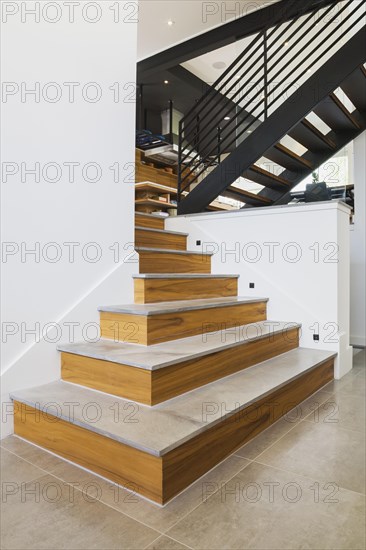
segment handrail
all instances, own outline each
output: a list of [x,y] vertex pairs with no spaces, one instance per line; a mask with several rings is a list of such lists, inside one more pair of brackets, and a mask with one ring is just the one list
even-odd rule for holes
[[[224,72],[187,113],[179,123],[179,149],[178,200],[182,200],[181,193],[186,190],[210,167],[221,161],[221,152],[226,152],[240,139],[245,139],[245,133],[262,123],[261,117],[268,117],[268,112],[293,85],[292,81],[281,93],[275,94],[293,74],[298,79],[305,77],[310,68],[323,59],[327,54],[354,27],[349,26],[330,44],[326,43],[365,5],[365,0],[345,0],[339,8],[337,2],[325,8],[317,8],[292,19],[283,19],[273,27],[269,25],[259,33],[254,38]],[[321,27],[314,39],[309,38],[302,47],[304,54],[299,62],[293,67],[299,52],[294,52],[297,44],[304,40],[309,32],[309,23],[318,13],[317,22]],[[342,17],[340,23],[329,32],[330,25],[349,8],[356,3],[356,8],[349,11],[346,17]],[[335,14],[326,20],[336,5],[338,8]],[[320,51],[319,55],[308,66],[307,62]],[[362,13],[353,24],[354,26],[364,17]],[[306,15],[305,20],[292,29],[297,22]],[[275,59],[286,45],[285,52]],[[226,122],[224,114],[231,118]],[[267,69],[264,75],[264,61]],[[296,44],[291,43],[296,36]],[[254,92],[257,97],[251,97]],[[220,124],[223,117],[225,122]],[[321,48],[326,45],[325,51]],[[257,51],[252,51],[255,46]],[[249,108],[254,101],[254,106]]]

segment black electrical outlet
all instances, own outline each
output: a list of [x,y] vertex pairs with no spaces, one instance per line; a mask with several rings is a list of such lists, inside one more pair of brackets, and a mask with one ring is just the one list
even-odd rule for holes
[[249,283],[249,288],[254,289],[255,287],[255,283]]
[[313,337],[314,342],[315,341],[319,341],[319,334],[314,334]]
[[197,246],[201,246],[201,240],[197,240],[196,243]]

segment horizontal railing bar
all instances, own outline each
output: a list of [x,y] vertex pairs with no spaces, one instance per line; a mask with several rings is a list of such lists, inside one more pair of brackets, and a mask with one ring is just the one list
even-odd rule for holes
[[[231,78],[235,78],[236,75],[232,75],[229,79],[218,88],[217,88],[220,78],[212,85],[211,89],[219,93],[221,92],[223,88],[227,85]],[[191,112],[195,115],[195,110],[197,107],[198,103],[193,106],[189,113],[188,113],[182,118],[182,122],[185,122],[185,126],[187,129],[187,124],[190,125],[190,123],[194,121],[194,118],[191,119],[191,122],[187,123],[188,116]],[[279,22],[271,31],[271,32],[267,37],[267,39],[273,35],[283,24],[283,22]],[[226,70],[230,73],[230,69],[238,63],[243,57],[242,55],[231,64],[233,65]],[[252,46],[255,41],[254,41],[244,50],[243,54],[248,53]],[[247,60],[244,60],[238,68],[236,74],[242,69],[245,64]],[[289,22],[288,29],[297,21],[294,19]],[[260,32],[255,38],[264,37],[264,31]],[[202,109],[206,108],[210,101],[210,100],[204,105]],[[311,17],[316,13],[313,11]],[[205,99],[205,97],[202,97],[201,100]],[[229,94],[227,90],[226,95]],[[202,118],[205,118],[205,114]]]
[[[335,46],[340,39],[348,33],[352,29],[347,29],[338,37],[334,41],[327,51]],[[225,146],[228,148],[239,138],[243,135],[243,134],[250,126],[244,129],[237,135],[236,135],[234,140]],[[337,30],[359,9],[359,5],[354,11],[350,13],[348,17],[340,23],[336,30]],[[277,102],[279,98],[274,99],[268,106],[269,109],[272,106]],[[306,67],[302,73],[297,77],[300,78],[307,73],[308,68]],[[318,56],[314,63],[318,62],[324,55],[324,52]],[[363,14],[356,20],[355,25],[366,15]],[[277,89],[282,85],[285,80],[281,81],[273,91]],[[291,88],[292,84],[291,84],[282,92],[285,93]],[[315,53],[313,51],[310,56]],[[302,64],[300,63],[297,68]],[[263,112],[260,114],[264,114],[264,110]]]
[[[323,33],[334,20],[355,0],[351,0],[346,4],[344,5],[338,13],[334,15],[322,29],[319,34],[319,35]],[[354,9],[350,16],[349,16],[338,25],[337,30],[348,20],[351,15],[352,15],[360,8],[361,4]],[[248,117],[245,117],[243,121],[239,122],[231,131],[235,131]],[[236,116],[240,115],[251,102],[251,99],[240,111]],[[316,46],[318,47],[325,43],[330,37],[329,36],[322,40],[322,44]],[[248,92],[249,93],[254,90],[258,83],[256,82]],[[287,50],[284,57],[293,50],[294,46]],[[222,128],[222,133],[229,127],[229,123]],[[279,86],[283,84],[283,80],[281,83],[276,86],[274,90],[271,91],[272,94]],[[305,61],[315,53],[312,51],[306,58]],[[206,147],[214,141],[213,137],[206,145]],[[329,13],[329,9],[323,14],[323,18]],[[189,166],[198,156],[197,154],[188,165]],[[248,113],[249,117],[258,106],[255,106],[254,110]],[[228,137],[228,136],[222,139],[222,143],[224,143]],[[206,158],[213,153],[214,149],[205,157]],[[306,30],[301,37],[301,39],[307,34]],[[232,142],[232,143],[238,139],[237,134]],[[288,63],[292,63],[296,57],[296,56],[291,59],[292,60]],[[276,78],[280,73],[279,71],[273,78]],[[303,63],[303,58],[302,60],[296,69]],[[259,93],[263,92],[265,88],[262,88]],[[271,59],[274,55],[276,54],[272,54]],[[206,132],[205,138],[208,134]],[[323,56],[324,52],[320,55]],[[272,71],[274,67],[270,69]],[[230,147],[227,144],[226,147]],[[241,91],[242,87],[238,92]],[[251,124],[247,127],[248,129]]]
[[[232,102],[236,96],[245,88],[246,84],[245,82],[234,94],[229,100],[229,102]],[[277,50],[268,57],[267,62],[269,63],[278,52],[282,49],[283,45],[281,45]],[[200,141],[206,139],[212,131],[212,127],[202,136],[200,136]],[[285,32],[298,20],[294,19],[290,23],[285,30],[281,33],[280,37],[282,37]],[[317,11],[313,11],[307,18],[304,24],[307,24]],[[261,54],[252,64],[248,70],[249,72],[261,58]],[[252,87],[248,92],[249,93],[254,90],[257,85],[261,82],[260,78]],[[292,33],[291,38],[293,38],[302,29],[298,28]],[[258,68],[251,77],[252,78],[258,74],[262,69],[262,67]],[[216,116],[223,111],[226,105],[222,105],[218,112],[219,113],[215,113]],[[324,18],[332,8],[333,10],[333,6],[330,6],[323,15]],[[237,85],[237,80],[229,89],[227,92],[228,93]],[[185,156],[183,160],[184,160],[196,149],[192,148],[189,153]],[[201,123],[208,113],[200,118]],[[206,146],[207,146],[214,141],[212,138]],[[278,29],[278,24],[273,30],[273,32]],[[307,34],[306,30],[301,39]],[[224,130],[230,124],[228,124],[222,129]],[[272,47],[274,42],[269,46]],[[287,54],[289,51],[287,49]],[[193,158],[197,158],[197,156]]]
[[225,86],[226,83],[222,85],[218,90],[217,85],[226,77],[235,66],[250,50],[256,43],[260,37],[262,33],[258,33],[253,40],[242,53],[239,57],[234,60],[233,62],[225,71],[212,85],[198,101],[182,119],[181,118],[182,122],[187,122],[187,120],[191,114],[195,115],[195,111],[202,101],[204,101],[208,97],[210,93],[215,93],[219,94],[221,89]]
[[[236,130],[252,115],[260,108],[261,103],[258,103],[240,122],[236,124],[233,130],[225,137],[224,133],[229,127],[231,123],[226,124],[221,130],[222,134],[221,145],[225,144],[235,130]],[[205,165],[195,176],[195,181],[197,181],[198,177],[210,167],[216,164],[216,158],[212,158],[216,150],[216,146],[200,160],[198,162]],[[329,35],[316,45],[316,49],[308,53],[296,66],[291,72],[294,73],[309,59],[313,56],[320,47],[327,43],[331,36]],[[326,55],[337,43],[341,39],[353,29],[349,28],[344,30],[340,37],[337,37],[332,44],[328,45],[327,49],[321,53],[312,64],[314,65]],[[354,2],[351,0],[341,7],[341,10],[324,25],[318,35],[319,37],[328,28],[338,16]],[[334,32],[339,30],[362,6],[365,2],[360,2],[334,30]],[[180,187],[182,191],[182,184],[193,171],[188,169],[199,156],[197,153],[192,160],[186,165],[182,171],[185,176],[180,182]],[[226,147],[228,148],[240,138],[255,122],[252,121],[236,135]],[[286,50],[285,54],[281,56],[269,70],[268,73],[274,71],[280,62],[281,62],[293,51],[294,46]],[[225,102],[225,106],[222,106],[216,116],[225,109],[226,103],[230,103],[232,100],[246,85],[245,83],[234,95]],[[281,38],[298,19],[294,19],[286,29],[281,32],[280,36]],[[252,102],[252,98],[249,102],[236,113],[236,119],[244,112],[244,108]],[[318,10],[314,10],[301,27],[302,30],[304,27]],[[271,92],[272,95],[286,80],[286,76],[282,81],[275,86]],[[331,5],[317,22],[325,18],[329,11],[335,7]],[[298,33],[300,29],[296,29],[286,40],[291,40]],[[271,54],[270,59],[274,58],[283,46],[281,45],[275,52]],[[276,97],[268,106],[269,108],[279,101],[280,97]],[[297,78],[302,78],[306,73],[308,68],[306,67]],[[281,71],[278,71],[271,79],[272,82],[280,75]],[[269,47],[270,48],[279,41],[279,36],[272,42]],[[362,13],[356,20],[355,25],[365,16]],[[288,66],[295,61],[296,55],[287,62]],[[273,30],[272,28],[271,37],[283,23],[283,22]],[[259,82],[256,82],[249,91],[248,94],[255,89]],[[207,138],[208,133],[202,138],[200,137],[198,143]],[[285,93],[291,88],[292,83],[282,92]],[[189,182],[183,189],[186,190],[193,182]],[[180,124],[180,132],[184,133],[183,125]],[[245,66],[246,60],[241,65],[239,71]],[[264,114],[266,109],[262,110],[258,118]],[[307,30],[301,36],[300,41],[306,35]],[[306,49],[312,44],[308,43],[303,47]],[[252,63],[250,70],[254,67],[258,60],[256,60],[254,64]],[[205,147],[207,147],[215,138],[212,138]],[[261,70],[259,69],[252,75],[255,76]],[[231,91],[236,83],[228,90]],[[266,89],[262,87],[260,93]],[[238,64],[234,62],[234,66]]]
[[[331,18],[322,28],[318,35],[319,36],[327,29],[338,16],[354,2],[354,0],[349,0],[348,3],[343,6],[340,11]],[[270,68],[268,72],[274,69],[276,65],[278,65],[287,55],[289,53],[294,49],[295,45],[293,45],[285,51],[284,55],[278,59],[277,59],[275,64]],[[297,44],[308,34],[306,29],[301,36],[297,40]],[[281,48],[280,47],[274,55],[276,55]],[[310,43],[309,43],[304,46],[306,49]],[[324,13],[324,17],[328,14],[326,13],[328,12]],[[345,20],[340,23],[343,24]],[[333,9],[332,5],[330,9]],[[359,10],[359,7],[355,8]],[[273,56],[272,54],[271,58],[272,60]],[[327,39],[330,37],[328,35]],[[319,47],[319,45],[316,46]]]
[[[217,80],[213,84],[211,88],[217,88],[217,86],[221,81],[240,60],[245,53],[239,55],[233,62]],[[271,26],[268,24],[255,36],[257,37],[264,33]],[[293,6],[298,4],[298,0],[294,0],[290,5],[286,7],[286,10],[291,10]],[[186,119],[194,109],[197,106],[194,106],[185,116],[182,120]],[[199,102],[204,99],[209,94],[210,90],[209,90],[200,98]],[[283,20],[277,24],[275,28],[283,24]],[[247,47],[249,47],[253,44],[251,44]],[[316,11],[316,8],[313,10]],[[255,39],[252,41],[255,42]],[[285,17],[285,12],[284,15]]]

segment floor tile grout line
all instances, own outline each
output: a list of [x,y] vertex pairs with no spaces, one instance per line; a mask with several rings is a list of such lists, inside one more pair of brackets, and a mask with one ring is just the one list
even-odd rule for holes
[[[284,434],[278,438],[275,442],[270,445],[262,452],[255,456],[255,458],[249,459],[246,456],[241,458],[246,458],[253,461],[262,454],[274,445],[289,433],[306,418],[315,411],[313,411],[307,415],[303,418],[293,423],[294,425]],[[257,437],[261,435],[285,418],[286,415],[284,415],[277,420],[277,421],[270,425],[267,429],[262,431],[256,436],[250,440],[246,443],[248,444],[252,441]],[[297,407],[299,407],[309,399],[314,397],[318,393],[324,391],[321,387],[319,390],[300,403]],[[326,398],[323,403],[319,403],[318,408],[328,400]],[[242,456],[237,454],[234,456]],[[289,412],[296,409],[296,407]]]
[[[285,470],[273,465],[267,463],[263,463],[256,460],[253,461],[253,462],[262,466],[264,466],[269,467],[282,472],[285,473],[295,475],[310,481],[313,482],[322,483],[326,481],[323,479],[318,479],[301,474],[292,470]],[[366,496],[366,492],[364,493],[359,492],[352,489],[347,488],[340,485],[336,484],[338,488],[351,493],[364,497]]]
[[[149,529],[153,530],[161,535],[161,531],[146,524],[142,521],[138,519],[132,517],[118,509],[114,507],[108,503],[101,500],[95,497],[88,495],[88,497],[101,504],[111,509],[128,518],[133,520]],[[69,486],[76,490],[85,495],[88,494],[82,489],[80,489],[53,473],[47,473]]]
[[308,420],[308,417],[303,420],[303,421],[314,425],[325,424],[329,424],[338,425],[339,429],[340,429],[354,433],[358,434],[362,434],[365,432],[361,430],[357,430],[350,428],[342,426],[340,426],[338,421],[336,422],[317,422],[310,420]]
[[[154,527],[149,526],[142,521],[137,519],[113,506],[112,505],[99,500],[97,498],[91,497],[95,500],[120,513],[128,518],[138,522],[150,529],[157,531],[160,535],[166,535],[168,531],[174,527],[178,523],[197,508],[203,503],[203,501],[198,503],[194,508],[185,514],[176,522],[167,528],[167,530],[161,531]],[[45,470],[36,466],[43,472],[48,475],[51,475],[57,479],[74,488],[85,495],[85,491],[72,485],[68,482],[55,473],[50,471]],[[236,457],[247,461],[248,463],[231,477],[222,481],[221,485],[228,483],[232,479],[240,472],[248,466],[253,460],[249,459],[235,455]],[[11,451],[8,451],[12,454],[23,460],[33,466],[35,466],[32,462]],[[78,469],[78,465],[69,462],[64,460],[65,459],[60,458],[61,462],[67,463],[73,465]],[[220,490],[219,487],[215,492],[210,495],[205,501],[206,502]],[[221,463],[222,463],[229,458],[235,454],[233,453],[224,459]],[[87,470],[83,470],[90,474],[90,475],[94,475],[93,472]],[[102,478],[107,482],[109,481],[105,478]],[[141,498],[138,494],[136,498]],[[59,455],[57,455],[50,455],[55,457]],[[33,481],[40,478],[36,478],[31,481]],[[123,489],[123,485],[119,486]],[[33,447],[38,448],[37,445]],[[180,542],[179,540],[175,542]],[[200,478],[197,480],[198,482]],[[38,449],[42,450],[41,448]],[[212,470],[216,467],[215,466]],[[179,495],[176,496],[179,497]]]
[[[24,483],[30,483],[35,481],[39,479],[45,475],[50,475],[69,486],[85,495],[85,491],[68,482],[57,475],[53,472],[48,471],[43,468],[41,468],[28,460],[11,451],[3,447],[1,447],[31,465],[36,467],[42,471],[44,474]],[[143,522],[137,519],[133,518],[127,514],[105,502],[97,498],[92,497],[88,495],[89,497],[113,510],[118,512],[123,515],[143,525],[148,528],[160,533],[160,535],[165,534],[155,528],[151,527]],[[92,476],[93,474],[91,471],[90,473]],[[77,465],[74,466],[77,467]]]
[[[254,461],[264,453],[278,443],[282,439],[286,436],[295,428],[305,421],[310,422],[312,421],[306,419],[312,414],[320,407],[329,401],[327,398],[325,401],[319,404],[316,410],[311,412],[294,424],[295,425],[286,432],[286,433],[281,436],[273,443],[267,447],[260,453],[250,460]],[[346,428],[339,427],[340,429],[344,429],[348,431],[351,431],[355,433],[363,433],[359,431]],[[276,424],[274,423],[268,428],[270,428]],[[311,422],[316,425],[320,423]],[[283,416],[276,422],[279,422]],[[317,392],[311,396],[312,398]],[[252,441],[256,438],[254,438],[248,442]],[[317,391],[323,391],[322,389]],[[324,393],[330,393],[329,391]],[[235,456],[241,456],[240,454]],[[246,456],[241,458],[247,458]],[[262,433],[266,432],[265,431],[261,432]]]
[[[178,521],[171,525],[165,533],[167,536],[171,536],[168,534],[171,529],[177,525],[190,514],[195,511],[198,507],[207,502],[220,490],[219,488],[213,493],[204,501],[199,502],[194,508],[182,516]],[[248,461],[248,463],[241,469],[228,479],[220,483],[223,485],[227,483],[233,479],[237,475],[251,464],[253,461],[249,459],[244,459]],[[228,458],[235,455],[231,454],[226,458]],[[176,541],[182,544],[185,544],[178,540]],[[241,458],[243,459],[245,457],[238,457],[236,458]]]
[[194,550],[194,549],[186,544],[181,542],[177,540],[173,537],[169,535],[163,534],[146,546],[143,550],[146,550],[160,538],[165,536],[180,544],[186,547],[187,549],[188,550]]
[[[10,450],[5,447],[1,446],[1,449],[6,451],[27,463],[28,464],[34,467],[35,467],[45,474],[50,475],[50,472],[39,466],[35,464],[29,460]],[[24,483],[29,483],[36,480],[37,479],[42,476],[40,476],[38,477],[33,479],[29,481],[25,481]]]
[[[299,422],[294,423],[294,426],[289,429],[286,433],[281,436],[274,442],[267,447],[266,447],[264,451],[261,452],[253,458],[248,460],[254,461],[265,452],[275,445],[276,444],[283,438],[289,434],[292,430],[302,422],[302,420],[297,421]],[[248,442],[249,443],[255,439],[255,437]],[[282,417],[277,421],[280,421]],[[274,424],[269,427],[269,428],[273,426]],[[239,456],[241,455],[237,455],[235,456]],[[247,457],[243,457],[241,458],[245,458]],[[264,430],[263,432],[260,433],[264,433]]]

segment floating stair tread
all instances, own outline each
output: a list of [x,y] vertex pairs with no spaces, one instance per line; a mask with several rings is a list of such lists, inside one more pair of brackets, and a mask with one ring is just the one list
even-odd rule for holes
[[326,150],[332,150],[336,148],[335,142],[330,138],[324,134],[309,121],[305,118],[296,126],[290,131],[289,131],[288,135],[300,143],[304,146],[309,150],[315,152]]
[[133,279],[215,279],[228,278],[237,279],[241,276],[238,274],[198,274],[194,273],[190,274],[184,273],[148,273],[146,274],[137,274],[133,275]]
[[274,202],[270,199],[250,192],[243,189],[238,188],[232,185],[224,190],[224,195],[228,197],[234,197],[237,199],[240,197],[241,202],[252,203],[267,204],[271,204]]
[[210,333],[204,338],[200,335],[153,345],[148,347],[138,344],[118,342],[106,339],[101,339],[93,344],[84,342],[59,344],[57,349],[62,352],[74,354],[134,367],[152,371],[178,364],[183,362],[192,360],[264,338],[269,335],[273,336],[283,331],[301,327],[300,324],[267,320],[238,327],[223,330],[216,333]]
[[172,254],[193,255],[191,254],[202,256],[213,256],[213,253],[211,252],[191,251],[184,250],[162,249],[151,248],[143,247],[135,247],[135,251],[140,252],[148,252],[159,253],[168,254]]
[[165,234],[182,236],[186,237],[190,234],[187,233],[174,231],[163,229],[147,228],[140,226],[135,226],[135,230],[139,230],[147,232],[151,232]]
[[[155,456],[162,456],[198,435],[218,424],[231,415],[267,396],[287,383],[296,379],[325,361],[334,358],[335,354],[327,351],[299,348],[269,360],[153,407],[138,405],[134,413],[136,422],[124,420],[131,417],[131,405],[130,401],[62,381],[54,382],[29,389],[12,392],[11,399],[53,415],[61,419],[129,446]],[[100,414],[90,422],[82,411],[91,403],[97,403]],[[210,410],[207,420],[203,418],[202,403],[225,403],[225,410],[218,406],[216,411]],[[119,420],[116,422],[116,410],[120,411]],[[70,408],[70,402],[77,405]]]
[[149,316],[171,313],[176,313],[201,309],[218,308],[233,306],[238,306],[246,304],[261,302],[268,302],[268,298],[254,297],[236,297],[212,298],[206,299],[173,301],[147,304],[132,304],[120,305],[102,306],[98,307],[98,311],[105,312],[110,312],[118,314],[125,314]]

